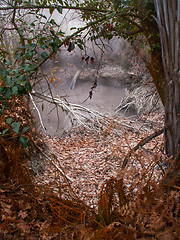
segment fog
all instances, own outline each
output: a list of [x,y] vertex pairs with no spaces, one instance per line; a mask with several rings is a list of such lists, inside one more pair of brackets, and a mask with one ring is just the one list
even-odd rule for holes
[[[63,46],[54,59],[48,60],[42,67],[38,83],[35,85],[34,90],[45,94],[49,94],[49,87],[50,85],[53,96],[56,97],[62,98],[71,103],[79,104],[98,111],[112,115],[114,114],[116,108],[124,96],[127,83],[127,73],[131,74],[128,69],[129,65],[128,58],[128,54],[125,50],[129,46],[121,39],[115,38],[110,41],[104,41],[104,52],[100,51],[103,45],[96,46],[90,42],[92,41],[87,42],[85,51],[81,51],[77,46],[74,51],[70,52],[67,51],[67,47]],[[58,119],[57,112],[53,105],[46,102],[36,99],[37,106],[41,114],[47,133],[52,136],[60,136],[64,130],[70,129],[71,125],[65,114],[62,110],[59,110],[60,124],[58,127]],[[61,26],[61,30],[67,34],[71,34],[70,27],[81,27],[84,23],[77,18],[77,14],[73,12],[69,16],[67,10],[61,16],[58,12],[54,11],[52,18]],[[71,82],[78,70],[80,72],[74,89],[70,89]],[[93,91],[92,98],[87,98],[95,80],[97,80],[97,86]],[[81,57],[88,57],[94,60],[86,62]],[[39,119],[36,111],[34,108],[35,119]],[[44,11],[44,14],[49,17],[48,11]],[[43,130],[40,124],[39,125],[39,130]]]

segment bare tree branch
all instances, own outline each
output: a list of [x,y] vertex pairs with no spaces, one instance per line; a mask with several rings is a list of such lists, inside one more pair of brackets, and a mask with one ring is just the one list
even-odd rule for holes
[[34,91],[30,94],[36,97],[46,101],[50,103],[56,104],[56,106],[60,107],[64,111],[74,124],[82,126],[88,129],[92,129],[97,131],[101,131],[106,128],[108,129],[111,124],[112,126],[112,121],[114,124],[114,128],[112,129],[116,134],[121,135],[122,135],[122,131],[115,127],[120,125],[124,129],[130,130],[138,133],[138,129],[134,126],[123,123],[119,120],[109,116],[103,114],[99,112],[77,104],[68,103],[67,101],[57,98],[53,97],[48,95],[44,95],[40,93]]
[[133,148],[132,148],[129,152],[125,157],[123,161],[122,168],[123,169],[127,166],[129,159],[132,153],[139,149],[139,148],[143,146],[154,138],[162,134],[163,133],[165,128],[163,128],[161,129],[157,131],[156,131],[150,135],[143,139]]
[[[33,5],[23,5],[19,6],[18,6],[15,8],[20,10],[23,9],[23,10],[28,9],[48,9],[52,8],[56,9],[57,7],[61,7],[63,9],[73,10],[77,10],[91,12],[108,13],[112,13],[116,11],[112,10],[109,9],[107,11],[106,9],[102,9],[86,7],[79,7],[70,5],[67,7],[68,6],[58,5],[41,6]],[[133,17],[141,19],[143,19],[141,15],[130,13],[122,13],[118,12],[117,14],[121,16],[126,16]],[[15,7],[11,5],[10,7],[0,7],[0,10],[13,10],[14,8]]]

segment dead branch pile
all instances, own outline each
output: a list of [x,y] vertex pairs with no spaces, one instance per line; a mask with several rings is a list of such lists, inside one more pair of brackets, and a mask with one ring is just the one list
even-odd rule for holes
[[[69,118],[72,125],[78,127],[78,126],[82,126],[87,129],[91,130],[100,131],[103,129],[107,128],[111,125],[113,126],[112,129],[117,133],[122,134],[122,132],[117,130],[114,126],[117,125],[121,125],[124,130],[131,130],[137,132],[138,132],[138,130],[135,126],[135,124],[130,124],[124,123],[117,118],[111,117],[100,112],[93,110],[81,105],[77,104],[73,104],[66,101],[66,100],[51,96],[52,95],[44,95],[40,93],[36,92],[32,92],[32,94],[30,94],[32,100],[32,95],[35,97],[39,98],[53,104],[58,108],[60,108],[66,113],[66,117]],[[44,128],[43,124],[42,119],[39,112],[39,116],[42,127]]]
[[126,89],[126,96],[122,100],[118,107],[116,109],[116,113],[123,111],[133,113],[138,115],[143,113],[144,114],[149,112],[150,111],[156,111],[162,109],[162,105],[158,96],[156,92],[155,91],[152,95],[152,89],[151,92],[147,89],[146,90],[143,86],[139,86],[133,90],[130,90]]

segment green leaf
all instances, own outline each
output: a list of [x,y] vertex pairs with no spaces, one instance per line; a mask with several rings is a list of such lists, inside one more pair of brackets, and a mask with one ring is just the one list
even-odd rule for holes
[[11,125],[13,129],[13,130],[15,133],[19,133],[20,123],[18,122],[13,122]]
[[34,27],[35,25],[33,21],[32,23],[29,24]]
[[1,69],[0,75],[1,74],[2,76],[6,76],[7,71],[6,68],[5,68]]
[[12,91],[15,96],[17,96],[18,92],[18,88],[15,86],[13,86]]
[[25,87],[21,85],[17,85],[18,91],[18,92],[20,95],[27,94],[27,91]]
[[116,11],[118,9],[120,2],[120,0],[114,0],[113,2],[114,10]]
[[22,36],[23,36],[23,30],[20,26],[19,31],[19,35]]
[[70,30],[78,29],[76,27],[71,27]]
[[13,81],[11,80],[11,76],[7,76],[5,80],[6,84],[6,86],[11,86],[12,88],[13,84]]
[[90,40],[93,41],[95,39],[94,35],[90,37]]
[[41,55],[41,56],[43,59],[47,59],[49,57],[47,53],[46,52],[42,52]]
[[59,45],[60,41],[58,37],[57,36],[53,39],[53,43],[56,45]]
[[19,139],[20,144],[25,148],[29,146],[28,141],[29,140],[25,137],[23,136],[22,135]]
[[32,39],[28,39],[27,41],[30,46],[32,43]]
[[54,7],[50,7],[49,10],[50,14],[52,14],[55,8]]
[[27,72],[29,72],[31,69],[31,65],[29,64],[25,64],[24,66],[24,70]]
[[[14,77],[13,77],[12,81],[15,83],[18,82],[18,78]],[[24,76],[21,75],[19,78],[20,79],[22,79]]]
[[6,59],[5,64],[9,66],[10,64],[11,66],[11,62],[10,61]]
[[51,23],[53,25],[57,25],[54,19],[51,19],[49,23]]
[[33,90],[32,89],[30,82],[26,82],[25,84],[25,88],[29,91]]
[[66,2],[64,2],[64,3],[69,10],[70,8],[70,7],[68,3]]
[[[4,99],[3,97],[6,87],[0,87],[0,95],[1,99],[0,100],[3,98]],[[1,105],[0,107],[1,109]]]
[[56,35],[63,36],[64,36],[64,32],[60,31],[56,33]]
[[39,14],[35,17],[39,16],[46,19],[48,18],[46,16],[42,14]]
[[82,40],[83,39],[77,39],[77,42],[81,44],[84,44]]
[[52,50],[53,48],[53,52],[57,53],[58,49],[58,46],[54,44],[53,43]]
[[144,49],[146,45],[146,41],[145,43],[142,43],[142,48]]
[[24,133],[30,128],[28,127],[24,127],[22,131],[22,133]]
[[40,45],[43,44],[46,39],[46,37],[43,37],[43,36],[39,38],[39,43]]
[[57,6],[57,10],[61,15],[62,13],[62,7],[61,6]]
[[11,124],[13,119],[12,118],[8,118],[6,121],[7,124]]
[[125,6],[126,3],[126,5],[130,3],[132,1],[130,0],[122,0],[122,2]]
[[79,44],[77,44],[80,49],[83,50],[84,49],[83,46],[84,45],[82,45],[78,43]]
[[15,83],[18,84],[22,85],[26,83],[25,81],[19,80]]
[[74,50],[75,46],[75,43],[73,42],[71,42],[71,50]]
[[13,91],[9,88],[8,88],[4,95],[4,96],[8,101],[10,99],[12,92]]
[[7,76],[6,79],[7,82],[10,82],[11,80],[11,76]]
[[51,34],[54,36],[55,36],[55,32],[52,30],[50,30]]
[[63,5],[63,1],[62,0],[58,0],[58,2],[62,5]]
[[9,129],[4,129],[2,133],[3,137]]

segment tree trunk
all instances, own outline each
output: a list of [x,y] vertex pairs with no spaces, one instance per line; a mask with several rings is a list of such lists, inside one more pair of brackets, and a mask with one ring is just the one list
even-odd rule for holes
[[155,0],[155,5],[157,13],[157,21],[159,28],[161,41],[162,55],[164,70],[166,78],[166,84],[167,94],[165,108],[165,124],[166,128],[165,135],[165,145],[166,151],[169,157],[173,155],[174,162],[175,172],[178,173],[180,160],[180,0]]
[[166,80],[164,72],[163,67],[162,59],[161,50],[158,46],[160,41],[159,36],[159,31],[156,24],[145,19],[146,20],[142,20],[141,23],[143,29],[144,35],[145,36],[150,47],[150,51],[151,59],[147,67],[152,77],[154,83],[156,87],[158,93],[161,99],[163,106],[165,106],[166,102],[166,89],[165,84],[166,86]]

